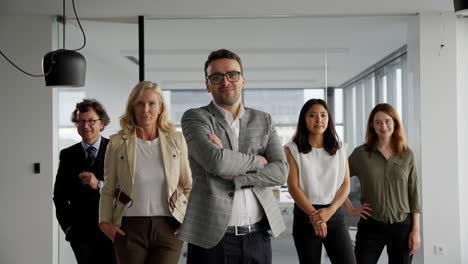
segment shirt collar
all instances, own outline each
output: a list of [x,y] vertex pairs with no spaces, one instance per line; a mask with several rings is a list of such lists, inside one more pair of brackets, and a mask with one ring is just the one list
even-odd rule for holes
[[86,143],[83,140],[81,143],[84,150],[86,151],[88,147],[92,146],[95,147],[96,151],[95,153],[98,153],[100,144],[101,142],[101,137],[99,137],[97,141],[94,144],[90,145]]
[[216,108],[223,114],[225,119],[231,123],[242,118],[245,113],[245,110],[242,103],[240,103],[239,113],[238,114],[236,119],[234,119],[231,113],[220,106],[213,100],[213,103]]

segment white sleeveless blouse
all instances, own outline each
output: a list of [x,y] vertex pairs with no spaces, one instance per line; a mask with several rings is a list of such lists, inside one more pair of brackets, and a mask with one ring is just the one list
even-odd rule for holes
[[301,189],[308,197],[312,204],[321,205],[327,205],[331,203],[335,197],[336,193],[343,183],[345,172],[345,168],[347,157],[345,144],[343,144],[332,157],[324,148],[313,148],[308,154],[299,153],[297,146],[294,142],[290,142],[285,146],[288,147],[292,154],[298,167],[299,181],[299,185]]

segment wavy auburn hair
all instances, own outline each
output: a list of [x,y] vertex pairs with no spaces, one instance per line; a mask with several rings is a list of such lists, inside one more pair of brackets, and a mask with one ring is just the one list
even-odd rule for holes
[[385,103],[381,103],[376,105],[370,113],[367,125],[366,134],[366,145],[365,149],[371,154],[377,149],[378,137],[373,122],[375,116],[378,112],[382,112],[388,115],[392,118],[394,126],[394,130],[392,135],[390,144],[392,148],[400,157],[404,156],[408,147],[404,129],[400,118],[396,110],[389,104]]

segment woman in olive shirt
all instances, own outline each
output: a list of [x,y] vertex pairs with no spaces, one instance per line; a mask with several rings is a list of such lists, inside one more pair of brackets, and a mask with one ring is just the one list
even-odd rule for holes
[[361,186],[361,200],[362,206],[358,208],[353,208],[349,200],[344,203],[350,214],[361,217],[356,237],[355,253],[358,264],[378,263],[377,262],[385,245],[387,249],[389,263],[411,263],[412,256],[419,248],[421,243],[419,225],[420,203],[418,182],[414,154],[407,145],[404,129],[397,113],[393,107],[384,103],[376,105],[369,116],[366,134],[366,143],[356,148],[349,158],[350,175],[358,176]]

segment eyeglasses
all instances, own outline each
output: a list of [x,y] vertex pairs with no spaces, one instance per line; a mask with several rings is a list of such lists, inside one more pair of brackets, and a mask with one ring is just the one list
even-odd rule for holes
[[237,82],[239,79],[241,75],[241,72],[237,71],[232,71],[224,74],[220,73],[215,73],[211,75],[208,76],[207,79],[208,80],[212,83],[210,84],[219,84],[223,82],[225,76],[229,82]]
[[100,119],[94,119],[96,120],[91,119],[89,120],[78,120],[74,123],[78,126],[85,126],[83,125],[88,124],[89,126],[93,126],[96,122],[97,121],[102,120]]

